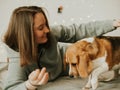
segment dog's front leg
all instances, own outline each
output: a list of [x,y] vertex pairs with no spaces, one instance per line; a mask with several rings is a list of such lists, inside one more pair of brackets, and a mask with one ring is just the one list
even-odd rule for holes
[[91,88],[91,75],[92,77],[91,73],[88,78],[88,81],[86,85],[84,85],[86,86],[81,89],[83,90],[90,90]]
[[108,71],[108,64],[107,63],[103,63],[103,64],[94,70],[93,71],[91,74],[91,80],[92,90],[95,90],[97,88],[98,84],[98,76],[104,72]]

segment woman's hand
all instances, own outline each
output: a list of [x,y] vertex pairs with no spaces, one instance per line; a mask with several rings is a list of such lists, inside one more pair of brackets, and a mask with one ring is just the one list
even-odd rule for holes
[[113,26],[117,28],[118,27],[120,27],[120,19],[118,20],[114,20],[113,22]]
[[30,89],[34,90],[38,87],[37,86],[46,84],[48,82],[49,76],[48,72],[46,72],[46,68],[42,68],[41,70],[39,69],[34,70],[36,71],[31,72],[31,73],[28,78],[29,78],[27,82],[26,80],[26,86],[28,89],[29,90],[29,89],[32,90]]

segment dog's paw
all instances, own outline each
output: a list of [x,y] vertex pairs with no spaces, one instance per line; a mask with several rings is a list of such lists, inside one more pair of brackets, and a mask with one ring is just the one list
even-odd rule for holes
[[98,85],[98,83],[92,83],[92,90],[96,90],[96,89]]
[[82,90],[96,90],[96,89],[88,87],[83,87]]
[[91,90],[91,88],[89,87],[83,87],[82,90]]
[[96,90],[96,89],[98,86],[98,80],[97,79],[93,79],[91,80],[92,90]]
[[98,78],[99,81],[109,81],[115,79],[115,76],[118,74],[114,72],[116,71],[111,70],[113,71],[104,72],[106,73],[101,74]]

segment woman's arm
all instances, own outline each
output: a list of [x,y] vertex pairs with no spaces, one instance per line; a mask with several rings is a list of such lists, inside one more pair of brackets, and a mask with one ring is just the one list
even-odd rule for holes
[[36,90],[38,86],[45,84],[48,82],[49,76],[47,72],[46,73],[46,68],[44,68],[40,71],[39,69],[35,69],[37,68],[36,64],[30,65],[26,67],[21,67],[18,61],[15,60],[15,61],[10,62],[9,65],[8,69],[8,73],[6,81],[4,90]]
[[80,24],[79,25],[73,24],[69,26],[65,26],[61,25],[51,27],[51,30],[56,37],[58,41],[63,42],[74,42],[83,38],[94,36],[98,36],[104,34],[113,30],[120,26],[120,21],[118,20],[119,21],[110,20],[106,20],[104,21],[98,21],[86,23]]
[[8,67],[8,71],[5,79],[6,79],[4,83],[4,90],[34,90],[40,85],[46,84],[49,78],[48,72],[46,72],[46,68],[41,69],[41,72],[39,68],[38,70],[38,66],[37,63],[35,63],[21,67],[20,64],[20,58],[19,53],[10,48],[5,44],[2,42],[0,42],[0,43],[4,49],[6,53],[6,57],[10,58],[9,59]]
[[20,67],[19,60],[19,58],[13,58],[8,60],[11,62],[9,62],[8,71],[5,83],[4,90],[27,90],[25,86],[25,82],[27,79],[27,73],[25,72],[25,68]]

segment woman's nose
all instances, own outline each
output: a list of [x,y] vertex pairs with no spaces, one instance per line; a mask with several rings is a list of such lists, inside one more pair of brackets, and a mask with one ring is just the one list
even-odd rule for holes
[[45,27],[44,32],[46,33],[50,32],[49,28],[47,27]]

